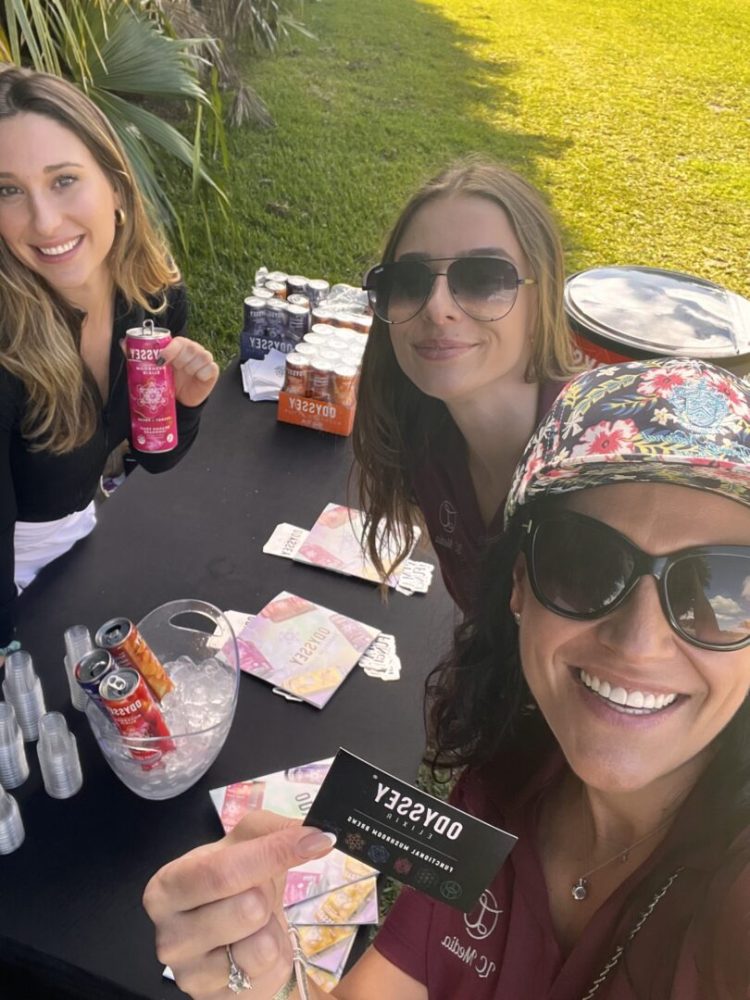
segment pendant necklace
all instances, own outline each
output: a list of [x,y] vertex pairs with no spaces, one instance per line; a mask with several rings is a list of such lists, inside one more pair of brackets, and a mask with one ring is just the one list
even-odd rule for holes
[[646,835],[635,842],[625,849],[620,851],[601,864],[581,875],[571,886],[571,895],[575,901],[584,901],[589,895],[589,877],[619,859],[622,864],[627,862],[632,851],[647,840],[654,836],[672,822],[673,818],[672,814],[667,820]]

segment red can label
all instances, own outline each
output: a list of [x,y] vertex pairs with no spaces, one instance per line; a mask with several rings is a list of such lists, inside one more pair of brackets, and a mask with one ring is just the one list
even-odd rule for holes
[[141,739],[162,738],[154,741],[153,749],[128,747],[131,757],[153,765],[158,762],[163,754],[175,749],[175,745],[161,711],[153,700],[143,679],[136,670],[130,668],[111,672],[101,683],[99,693],[102,701],[115,726],[123,737]]
[[171,342],[171,333],[167,330],[153,327],[150,321],[145,321],[144,326],[128,330],[126,336],[126,362],[131,422],[131,444],[138,450],[150,453],[161,453],[173,450],[178,442],[174,372],[170,365],[159,365],[160,351]]

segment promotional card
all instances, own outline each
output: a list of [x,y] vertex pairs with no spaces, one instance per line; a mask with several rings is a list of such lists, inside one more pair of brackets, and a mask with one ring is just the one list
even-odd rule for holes
[[516,837],[468,814],[418,789],[340,748],[303,823],[337,834],[337,849],[457,909],[468,912],[494,878],[516,841]]
[[287,592],[281,592],[244,626],[237,636],[241,669],[318,708],[323,708],[379,633],[378,629]]

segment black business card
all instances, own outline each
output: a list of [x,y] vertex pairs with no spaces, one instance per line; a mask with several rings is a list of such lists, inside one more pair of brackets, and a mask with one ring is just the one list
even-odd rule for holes
[[518,838],[441,801],[340,748],[303,823],[336,833],[339,850],[457,909],[468,912],[492,881]]

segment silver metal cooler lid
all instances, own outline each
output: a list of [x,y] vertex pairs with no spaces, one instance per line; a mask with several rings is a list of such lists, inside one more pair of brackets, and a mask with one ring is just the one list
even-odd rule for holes
[[750,354],[750,300],[706,280],[678,272],[640,266],[607,266],[578,272],[567,279],[564,295],[565,310],[574,330],[614,349],[620,347],[627,356],[692,356],[708,360],[735,358]]

